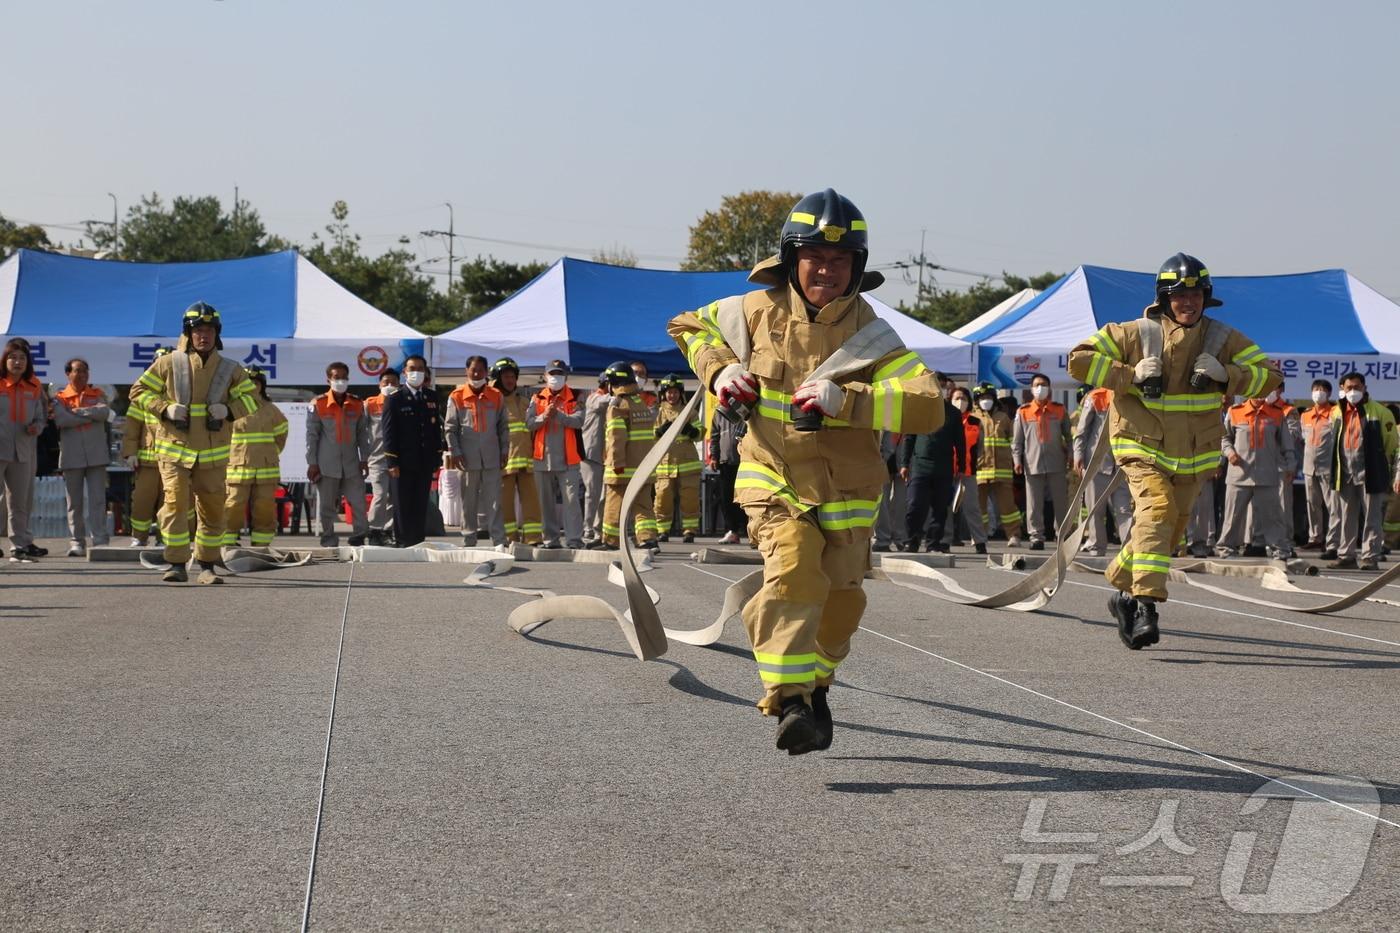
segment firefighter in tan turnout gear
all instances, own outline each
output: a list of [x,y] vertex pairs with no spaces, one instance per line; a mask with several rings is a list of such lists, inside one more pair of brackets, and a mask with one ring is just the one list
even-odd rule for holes
[[[124,461],[134,472],[130,507],[127,520],[132,535],[131,546],[144,548],[154,528],[158,532],[157,513],[163,498],[159,466],[155,454],[155,441],[159,418],[139,405],[131,404],[126,412],[120,453]],[[160,347],[155,353],[156,360],[172,352],[170,347]]]
[[193,552],[201,567],[199,583],[222,583],[213,568],[220,562],[225,525],[226,468],[229,456],[233,420],[247,417],[260,407],[256,387],[239,364],[220,355],[222,325],[218,310],[199,301],[184,312],[181,338],[174,352],[155,360],[130,390],[131,401],[156,417],[154,450],[165,494],[159,517],[165,559],[171,565],[162,578],[167,582],[184,582],[192,548],[188,515],[192,498],[198,519]]
[[1133,651],[1159,641],[1157,604],[1167,598],[1166,581],[1173,549],[1180,540],[1200,486],[1219,464],[1223,427],[1219,414],[1223,395],[1260,397],[1283,383],[1262,350],[1247,337],[1220,322],[1203,316],[1205,308],[1224,304],[1213,297],[1209,270],[1196,258],[1179,252],[1164,263],[1156,278],[1156,300],[1137,321],[1107,324],[1071,351],[1068,370],[1073,378],[1114,391],[1109,425],[1112,453],[1121,467],[1133,499],[1134,521],[1130,537],[1105,573],[1117,591],[1108,602],[1123,642]]
[[[702,464],[697,453],[696,441],[703,434],[703,421],[698,417],[684,427],[672,447],[655,470],[655,512],[661,541],[666,542],[672,524],[675,499],[679,500],[684,543],[693,543],[700,524],[700,492]],[[661,400],[657,410],[655,432],[659,438],[679,415],[685,404],[684,388],[679,378],[669,375],[658,384]]]
[[1016,503],[1014,489],[1014,461],[1012,449],[1015,429],[1012,420],[996,403],[996,387],[990,383],[984,382],[978,385],[975,391],[979,411],[977,416],[981,422],[981,444],[976,467],[976,483],[983,527],[991,529],[988,501],[995,501],[999,523],[1006,535],[1008,547],[1020,547],[1020,531],[1023,515]]
[[238,536],[246,514],[249,518],[250,542],[255,548],[271,545],[277,531],[276,492],[280,483],[280,456],[287,442],[289,430],[288,418],[268,399],[265,374],[254,365],[246,370],[258,389],[259,407],[253,414],[234,423],[226,478],[228,489],[225,508],[226,528],[223,545],[231,547],[238,544]]
[[827,696],[837,667],[846,657],[866,604],[861,582],[870,564],[870,539],[887,470],[879,449],[879,431],[928,433],[942,425],[944,407],[933,376],[878,318],[859,292],[878,286],[883,277],[865,271],[868,254],[867,223],[852,202],[829,188],[799,200],[782,228],[780,254],[756,265],[749,280],[765,287],[676,317],[668,328],[703,384],[718,396],[721,411],[753,410],[740,451],[735,497],[748,515],[749,532],[764,558],[764,585],[742,610],[766,694],[757,704],[765,714],[778,716],[777,746],[793,755],[825,749],[832,743],[832,721]]
[[[621,508],[627,486],[655,439],[655,411],[640,396],[636,375],[624,360],[609,365],[605,371],[612,395],[607,409],[604,460],[605,493],[601,543],[596,549],[613,550],[618,549],[623,532]],[[649,549],[659,550],[657,539],[658,528],[653,508],[654,486],[649,483],[635,500],[637,544]]]

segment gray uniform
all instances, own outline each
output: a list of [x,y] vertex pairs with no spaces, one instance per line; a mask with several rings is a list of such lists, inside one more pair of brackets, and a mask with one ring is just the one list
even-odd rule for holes
[[1012,446],[1013,463],[1022,470],[1026,482],[1027,525],[1030,541],[1043,543],[1046,537],[1047,500],[1054,502],[1060,519],[1064,518],[1067,510],[1066,451],[1071,447],[1067,411],[1063,405],[1048,401],[1044,403],[1026,403],[1019,407],[1014,423]]
[[384,452],[383,423],[383,407],[388,397],[381,395],[365,401],[365,412],[370,434],[369,468],[367,477],[371,490],[372,497],[367,516],[370,531],[383,533],[392,528],[392,500],[388,458]]
[[1341,517],[1333,481],[1333,461],[1335,449],[1335,437],[1330,418],[1335,405],[1329,402],[1324,406],[1315,406],[1306,413],[1302,427],[1302,467],[1308,516],[1308,542],[1322,542],[1325,549],[1335,551],[1339,546],[1341,534]]
[[104,392],[88,389],[83,399],[73,399],[74,407],[82,411],[70,409],[62,392],[54,406],[54,420],[60,431],[59,467],[65,482],[71,543],[75,547],[84,547],[90,534],[92,545],[101,546],[109,543],[106,518],[107,465],[111,462],[107,426],[110,408]]
[[[1377,562],[1382,555],[1383,521],[1387,493],[1366,491],[1367,473],[1365,458],[1364,428],[1365,406],[1371,404],[1368,397],[1355,409],[1356,417],[1363,418],[1363,442],[1354,446],[1344,442],[1345,419],[1343,413],[1334,413],[1334,459],[1339,453],[1341,475],[1334,478],[1341,527],[1338,554],[1338,560],[1357,559],[1363,562]],[[1347,402],[1338,402],[1344,411],[1349,406]],[[1359,556],[1357,552],[1358,535],[1361,540]]]
[[449,396],[444,419],[444,429],[448,452],[460,462],[464,544],[474,546],[478,537],[479,516],[483,516],[493,544],[499,546],[507,544],[503,515],[500,505],[502,482],[502,457],[508,446],[509,430],[508,413],[498,390],[484,386],[478,393],[461,386]]
[[31,425],[39,429],[45,425],[47,401],[41,388],[34,384],[22,383],[7,389],[0,385],[0,534],[4,533],[6,521],[13,548],[26,548],[33,544],[29,523],[34,493],[34,484],[37,467],[37,434],[31,434],[25,429]]
[[584,416],[582,428],[582,459],[579,465],[584,494],[583,537],[585,541],[599,540],[601,533],[603,482],[604,473],[603,460],[606,437],[606,424],[609,393],[595,391],[586,396],[584,403]]
[[[907,483],[896,473],[888,478],[882,490],[873,542],[876,547],[887,548],[893,544],[901,547],[908,539],[903,517],[907,511]],[[889,432],[881,432],[881,456],[888,464],[895,455],[896,445],[895,436]]]
[[573,413],[538,411],[540,399],[549,397],[547,388],[530,400],[526,410],[526,425],[533,439],[539,431],[544,432],[543,456],[535,458],[533,462],[544,527],[543,541],[547,544],[558,542],[561,534],[560,513],[562,508],[562,532],[566,547],[582,548],[583,518],[581,496],[581,471],[578,463],[569,464],[566,452],[566,432],[576,432],[582,428],[585,416],[585,400],[566,387],[559,391],[560,398],[572,397],[574,408]]
[[368,530],[365,496],[365,483],[360,464],[368,462],[371,444],[369,422],[361,401],[347,394],[342,404],[337,405],[332,394],[328,392],[310,402],[306,427],[306,457],[308,466],[318,466],[322,477],[316,482],[321,528],[320,544],[325,547],[336,547],[339,542],[335,524],[339,500],[343,496],[350,505],[352,518],[352,537],[364,536]]
[[[1086,466],[1108,423],[1109,410],[1107,404],[1101,410],[1092,391],[1083,399],[1073,434],[1072,445],[1074,461]],[[1127,541],[1132,527],[1132,505],[1131,494],[1125,483],[1120,483],[1111,495],[1109,500],[1120,542]],[[1112,480],[1118,468],[1113,457],[1109,456],[1092,476],[1085,477],[1083,508],[1089,508],[1097,501]],[[1105,513],[1101,510],[1096,514],[1089,516],[1083,549],[1101,556],[1106,553],[1107,543]]]
[[1286,559],[1293,556],[1292,538],[1284,532],[1278,490],[1283,474],[1296,471],[1295,450],[1281,414],[1272,406],[1245,403],[1231,408],[1227,414],[1221,453],[1228,459],[1234,453],[1242,462],[1228,465],[1226,476],[1226,496],[1222,533],[1217,545],[1217,554],[1231,557],[1244,543],[1247,509],[1253,509],[1271,558]]

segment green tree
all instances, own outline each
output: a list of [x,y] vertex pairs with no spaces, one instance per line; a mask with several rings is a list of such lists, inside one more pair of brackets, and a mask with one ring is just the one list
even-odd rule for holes
[[943,332],[951,332],[1025,288],[1044,289],[1062,277],[1059,273],[1047,272],[1027,279],[1004,272],[1000,285],[993,285],[991,281],[981,281],[964,291],[936,288],[927,289],[910,307],[901,303],[900,310]]
[[38,225],[21,225],[0,215],[0,261],[6,259],[20,248],[37,249],[47,249],[53,245],[48,238],[46,231]]
[[769,191],[748,191],[724,197],[718,210],[705,212],[691,228],[687,258],[680,268],[687,271],[712,271],[745,270],[778,251],[781,229],[793,205],[801,198],[800,194]]
[[157,193],[152,193],[130,208],[121,224],[119,239],[110,225],[88,223],[86,233],[99,249],[114,249],[121,259],[149,262],[183,262],[222,260],[255,256],[290,248],[289,241],[268,234],[257,212],[244,200],[239,200],[231,213],[226,212],[216,196],[176,197],[168,208]]
[[631,250],[624,246],[615,244],[610,247],[606,247],[595,250],[591,257],[594,262],[617,266],[634,268],[638,266],[638,258]]

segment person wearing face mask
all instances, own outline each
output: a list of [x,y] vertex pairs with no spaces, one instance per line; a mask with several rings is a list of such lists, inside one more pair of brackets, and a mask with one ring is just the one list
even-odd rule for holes
[[406,358],[403,368],[403,387],[389,397],[384,406],[383,425],[385,455],[389,463],[395,542],[398,547],[411,547],[425,540],[430,491],[434,475],[440,467],[445,446],[442,415],[436,395],[427,385],[430,371],[425,358],[415,354]]
[[265,374],[256,366],[249,366],[249,375],[256,385],[261,403],[257,411],[234,426],[227,474],[228,492],[225,507],[227,526],[224,539],[225,548],[238,545],[238,533],[247,518],[252,547],[265,547],[271,544],[277,532],[276,492],[280,482],[280,456],[286,445],[289,430],[287,417],[268,399]]
[[543,528],[540,512],[540,502],[533,469],[533,441],[526,416],[530,401],[518,391],[519,368],[513,359],[504,356],[490,370],[494,386],[503,395],[509,435],[507,453],[502,475],[501,503],[505,532],[509,540],[529,546],[536,546],[542,543]]
[[60,452],[59,465],[66,486],[69,524],[72,535],[68,556],[85,556],[89,532],[94,546],[105,546],[109,541],[106,525],[107,464],[111,461],[106,424],[111,410],[104,392],[89,384],[89,366],[85,359],[75,358],[67,362],[64,368],[70,383],[57,394],[53,410],[55,422],[60,432]]
[[0,529],[8,526],[11,543],[10,560],[30,561],[48,554],[47,549],[35,545],[30,530],[30,511],[37,466],[38,448],[37,439],[47,420],[43,388],[35,376],[28,344],[20,339],[11,339],[5,346],[3,354],[3,374],[0,378],[0,507]]
[[642,360],[632,360],[628,364],[632,370],[638,386],[637,398],[654,410],[660,401],[657,394],[647,389],[646,386],[649,381],[649,373],[647,365]]
[[952,380],[938,373],[938,379],[945,403],[944,422],[937,431],[924,434],[905,434],[899,449],[899,476],[907,483],[908,503],[903,517],[907,538],[902,550],[915,554],[923,541],[928,552],[946,552],[950,549],[944,540],[955,478],[966,471],[967,448],[962,412],[952,400],[955,390]]
[[564,361],[557,359],[549,362],[545,369],[545,387],[534,394],[526,409],[526,427],[531,432],[533,467],[543,521],[543,548],[560,547],[561,526],[560,513],[562,509],[562,533],[565,546],[574,549],[582,548],[582,517],[579,433],[583,425],[584,411],[581,400],[567,384],[569,368]]
[[1066,476],[1070,435],[1068,413],[1064,405],[1050,400],[1050,381],[1044,374],[1032,376],[1031,389],[1033,400],[1019,407],[1014,421],[1012,452],[1015,473],[1026,478],[1027,522],[1031,550],[1043,550],[1046,537],[1047,513],[1047,498],[1054,503],[1057,517],[1063,519],[1068,510]]
[[976,472],[978,500],[981,510],[984,527],[991,527],[987,502],[994,501],[1000,526],[1006,535],[1008,547],[1019,547],[1022,514],[1016,504],[1013,482],[1015,473],[1012,448],[1015,430],[1014,422],[997,403],[995,385],[985,382],[978,385],[975,395],[981,424],[980,451]]
[[[1089,460],[1107,426],[1113,393],[1107,388],[1096,388],[1084,393],[1073,435],[1074,472],[1082,476]],[[1131,497],[1126,486],[1120,484],[1111,495],[1109,501],[1120,542],[1126,542],[1129,538],[1132,522],[1132,508]],[[1084,508],[1093,507],[1118,470],[1112,458],[1107,458],[1099,469],[1085,480],[1084,487]],[[1095,515],[1090,515],[1082,549],[1097,556],[1105,556],[1108,541],[1105,514],[1101,508]]]
[[1308,521],[1308,539],[1303,550],[1321,550],[1321,560],[1336,560],[1340,536],[1340,512],[1335,497],[1332,480],[1334,435],[1331,425],[1331,418],[1335,406],[1331,399],[1333,387],[1329,380],[1319,378],[1313,381],[1311,392],[1313,404],[1299,417],[1303,444],[1303,470]]
[[[1275,390],[1266,396],[1265,403],[1279,412],[1287,436],[1285,441],[1294,451],[1295,471],[1280,475],[1279,497],[1280,503],[1280,521],[1284,536],[1294,543],[1294,483],[1296,476],[1296,465],[1302,458],[1302,443],[1301,422],[1299,412],[1287,399],[1283,398],[1280,390]],[[1268,531],[1258,519],[1251,504],[1249,528],[1251,541],[1267,540]]]
[[352,533],[348,541],[351,547],[364,545],[368,532],[364,478],[368,472],[371,443],[369,424],[362,401],[348,394],[349,368],[344,362],[334,362],[326,368],[329,390],[310,403],[306,425],[306,454],[308,479],[317,487],[321,528],[320,546],[337,548],[339,541],[335,526],[341,496],[349,503],[352,517]]
[[[953,407],[961,413],[960,422],[963,434],[960,446],[955,449],[955,482],[952,497],[958,501],[954,520],[961,519],[973,544],[975,554],[986,554],[987,533],[978,494],[976,473],[982,450],[982,410],[973,406],[973,395],[967,388],[959,387],[952,390],[950,397]],[[957,494],[961,486],[961,497]]]
[[504,398],[499,390],[488,384],[488,365],[485,356],[473,355],[466,362],[466,381],[449,395],[444,418],[446,439],[450,466],[460,472],[461,479],[464,546],[475,547],[479,538],[478,529],[479,516],[484,516],[493,546],[504,549],[508,543],[500,502],[502,481],[501,472],[509,442],[509,432]]
[[[675,510],[679,508],[684,543],[693,543],[699,528],[701,463],[695,446],[702,433],[704,423],[697,418],[683,427],[679,435],[654,472],[656,478],[654,508],[658,525],[660,541],[667,542],[673,523]],[[686,400],[682,381],[673,375],[669,375],[657,384],[661,392],[655,429],[655,437],[661,437],[679,415]]]
[[764,585],[744,607],[743,616],[765,692],[758,708],[778,720],[776,747],[795,755],[829,748],[834,734],[828,695],[837,667],[847,656],[867,603],[861,584],[871,564],[870,542],[880,494],[889,473],[879,448],[879,432],[927,434],[941,426],[945,409],[932,373],[891,333],[857,358],[868,363],[832,379],[810,375],[878,316],[860,292],[876,287],[884,278],[866,271],[869,232],[864,217],[850,200],[829,189],[806,196],[791,209],[780,233],[780,253],[757,264],[748,279],[764,287],[673,318],[667,328],[703,385],[718,396],[720,408],[733,411],[732,402],[748,403],[752,411],[741,447],[735,494],[749,518],[749,532],[764,560]]
[[1214,297],[1209,271],[1198,258],[1178,252],[1163,263],[1155,279],[1155,300],[1137,321],[1108,323],[1071,350],[1068,369],[1072,378],[1113,390],[1109,426],[1113,456],[1123,471],[1133,500],[1134,521],[1130,537],[1104,575],[1117,591],[1108,602],[1122,642],[1133,651],[1159,641],[1157,604],[1167,599],[1166,583],[1173,551],[1181,539],[1202,481],[1218,467],[1223,429],[1219,408],[1224,394],[1256,398],[1281,385],[1282,377],[1261,349],[1245,335],[1204,315],[1205,308],[1224,304]]
[[379,393],[364,400],[365,416],[369,425],[370,443],[367,478],[372,496],[367,513],[368,535],[367,544],[384,547],[392,532],[392,500],[387,458],[384,453],[383,414],[386,400],[399,389],[399,372],[390,366],[378,376]]
[[1295,452],[1280,408],[1257,397],[1229,408],[1222,452],[1228,462],[1223,529],[1217,544],[1217,555],[1223,558],[1236,557],[1244,540],[1247,510],[1251,511],[1264,538],[1268,556],[1286,561],[1293,556],[1293,540],[1285,534],[1276,493],[1282,476],[1291,478],[1296,469]]
[[[639,400],[634,369],[619,360],[605,369],[612,395],[608,409],[604,455],[606,494],[602,524],[602,537],[595,550],[618,550],[625,530],[623,523],[622,506],[626,488],[655,440],[655,410]],[[654,490],[649,483],[641,488],[634,502],[636,540],[641,547],[659,551],[658,529],[654,511]]]
[[[1385,406],[1370,399],[1364,376],[1357,371],[1346,375],[1341,382],[1342,398],[1331,414],[1333,437],[1333,484],[1340,513],[1341,528],[1337,557],[1326,565],[1329,569],[1378,570],[1382,547],[1382,529],[1386,495],[1391,491],[1391,472],[1398,448],[1395,418]],[[1361,541],[1358,558],[1358,537]]]
[[581,433],[582,453],[580,469],[584,501],[584,509],[582,537],[585,545],[591,545],[600,540],[604,475],[603,459],[605,450],[607,412],[610,396],[606,374],[599,374],[597,388],[584,399],[584,419]]

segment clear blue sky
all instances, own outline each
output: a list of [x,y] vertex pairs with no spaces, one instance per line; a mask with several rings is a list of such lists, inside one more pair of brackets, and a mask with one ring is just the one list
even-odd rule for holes
[[[671,268],[685,254],[688,226],[724,195],[755,187],[806,191],[832,186],[854,199],[870,220],[874,264],[909,258],[926,227],[929,256],[948,267],[1029,274],[1092,263],[1148,271],[1180,248],[1200,255],[1217,274],[1265,274],[1343,266],[1387,295],[1400,297],[1400,55],[1400,5],[1392,2],[1118,2],[494,3],[339,0],[71,0],[7,5],[0,21],[7,130],[0,152],[0,214],[52,224],[111,217],[111,191],[125,209],[143,193],[231,196],[235,183],[274,232],[305,241],[339,198],[350,203],[350,221],[376,253],[406,233],[425,260],[445,253],[417,232],[446,226],[450,199],[459,233],[562,247],[575,255],[622,245],[654,267]],[[516,260],[557,258],[561,250],[472,242],[458,248]],[[912,293],[896,277],[880,296],[895,301]]]

